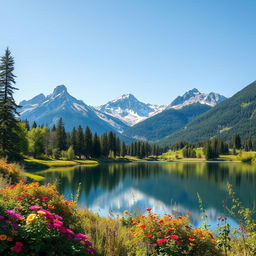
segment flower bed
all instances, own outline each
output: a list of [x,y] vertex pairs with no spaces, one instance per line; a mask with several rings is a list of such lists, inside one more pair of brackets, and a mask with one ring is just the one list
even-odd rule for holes
[[[210,230],[201,228],[195,228],[191,227],[189,217],[190,213],[188,211],[187,216],[179,216],[175,217],[169,214],[167,214],[162,217],[152,212],[150,208],[147,208],[148,214],[140,216],[134,216],[126,211],[124,213],[125,216],[120,218],[119,221],[124,225],[128,227],[130,237],[133,242],[137,241],[138,246],[139,245],[143,244],[142,248],[147,248],[151,255],[170,255],[174,256],[183,255],[202,255],[213,256],[222,255],[221,250],[216,248],[216,242]],[[141,254],[145,254],[145,249],[141,249]]]
[[79,219],[79,214],[76,209],[76,205],[73,202],[65,201],[62,195],[58,193],[55,186],[51,185],[40,186],[38,183],[25,184],[19,183],[5,188],[1,190],[0,203],[0,255],[80,255],[87,255],[96,253],[91,244],[87,235],[82,233],[82,228]]

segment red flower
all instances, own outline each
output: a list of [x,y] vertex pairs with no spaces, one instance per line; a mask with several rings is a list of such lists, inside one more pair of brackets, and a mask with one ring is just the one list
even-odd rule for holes
[[183,242],[177,241],[176,240],[176,244],[181,245],[182,243]]
[[162,244],[168,241],[166,240],[168,239],[160,239],[156,242],[159,244]]
[[151,208],[150,208],[145,209],[149,212],[153,209]]
[[140,228],[145,228],[147,226],[145,225],[141,225]]
[[19,196],[15,199],[20,200],[21,200],[25,197]]
[[45,201],[48,200],[48,197],[44,196],[40,198],[43,200],[41,201]]
[[180,239],[179,238],[179,237],[175,235],[170,235],[170,238],[174,240]]
[[147,238],[150,238],[154,235],[151,234],[146,235]]
[[187,215],[191,215],[192,213],[191,212],[187,212]]

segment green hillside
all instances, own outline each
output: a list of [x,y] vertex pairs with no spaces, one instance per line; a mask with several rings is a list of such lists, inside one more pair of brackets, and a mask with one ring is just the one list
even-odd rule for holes
[[175,133],[170,133],[170,135],[158,141],[158,143],[164,145],[173,144],[179,141],[185,141],[192,142],[201,141],[218,135],[225,139],[230,139],[233,133],[239,133],[242,138],[245,138],[256,135],[256,81],[255,81],[237,93],[232,97],[226,100],[205,113],[195,118],[187,125]]
[[124,134],[125,135],[130,137],[134,137],[151,141],[160,139],[178,130],[183,127],[194,118],[199,115],[209,110],[211,107],[207,105],[203,105],[198,103],[199,104],[193,104],[177,110],[175,109],[168,109],[154,116],[143,121],[132,127],[127,129]]

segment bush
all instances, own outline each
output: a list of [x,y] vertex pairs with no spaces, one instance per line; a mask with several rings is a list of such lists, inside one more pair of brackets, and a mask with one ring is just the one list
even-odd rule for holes
[[7,163],[5,160],[0,160],[0,175],[7,180],[12,183],[14,183],[19,181],[24,177],[23,173],[21,169],[18,165],[14,164]]
[[210,230],[201,228],[195,228],[191,227],[189,217],[189,212],[187,216],[179,216],[175,218],[171,215],[167,214],[162,217],[151,212],[151,209],[147,209],[148,214],[144,216],[133,216],[126,211],[126,217],[120,218],[121,223],[129,228],[129,234],[133,243],[131,243],[131,250],[133,250],[135,241],[137,244],[136,249],[141,248],[137,255],[163,255],[181,256],[179,255],[198,256],[202,255],[213,256],[222,255],[221,250],[217,249],[215,240]]
[[0,255],[16,255],[17,252],[21,255],[87,255],[95,252],[90,243],[87,236],[82,233],[83,229],[80,220],[80,216],[77,210],[74,202],[65,201],[62,195],[58,193],[54,185],[47,185],[41,186],[37,183],[25,184],[19,183],[5,188],[0,191]]

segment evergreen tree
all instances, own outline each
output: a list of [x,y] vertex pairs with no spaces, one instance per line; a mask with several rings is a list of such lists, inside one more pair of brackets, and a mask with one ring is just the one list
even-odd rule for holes
[[237,149],[241,149],[241,139],[239,134],[234,134],[232,138],[232,146]]
[[85,130],[84,139],[84,154],[87,158],[91,156],[92,156],[92,133],[89,127],[87,126]]
[[100,139],[101,143],[101,152],[104,157],[107,157],[109,153],[108,141],[108,137],[106,133],[102,134],[102,135]]
[[7,47],[5,55],[1,57],[0,62],[0,157],[7,157],[8,160],[12,160],[17,159],[21,157],[21,153],[19,148],[17,147],[17,143],[19,143],[20,138],[19,136],[20,128],[18,124],[19,123],[15,116],[17,114],[17,108],[19,107],[15,102],[13,96],[14,90],[18,89],[14,87],[15,83],[15,75],[13,74],[14,68],[14,59],[11,55],[11,53]]
[[34,121],[32,125],[32,128],[37,128],[37,123]]
[[100,157],[101,153],[101,147],[99,138],[96,132],[93,137],[93,157],[97,158]]
[[127,150],[125,142],[122,142],[121,145],[120,154],[123,158],[127,153]]
[[66,150],[66,145],[67,147],[66,140],[66,134],[62,118],[60,118],[58,122],[58,124],[56,130],[56,134],[57,148],[59,151]]
[[76,133],[76,140],[77,154],[79,157],[80,160],[82,155],[83,155],[84,151],[84,139],[83,130],[81,126],[79,126]]

